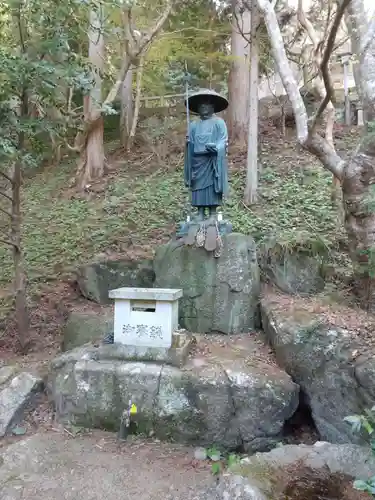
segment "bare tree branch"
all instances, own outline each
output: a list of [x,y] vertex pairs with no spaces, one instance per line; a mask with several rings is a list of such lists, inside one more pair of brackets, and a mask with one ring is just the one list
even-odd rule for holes
[[116,97],[129,68],[132,63],[152,41],[161,29],[166,21],[173,7],[173,0],[168,0],[167,4],[163,12],[149,30],[141,36],[134,49],[129,46],[130,52],[127,57],[125,57],[115,83],[112,87],[104,101],[103,106],[107,106],[111,104]]
[[3,214],[7,215],[11,220],[13,217],[12,213],[6,210],[1,207],[0,208],[0,212],[5,213]]
[[10,201],[12,201],[12,197],[8,195],[8,194],[3,191],[0,190],[0,196],[2,196],[6,198]]
[[17,248],[17,244],[16,246],[15,243],[9,240],[4,239],[0,238],[0,243],[2,243],[10,246],[15,247]]
[[152,41],[162,28],[166,21],[171,11],[174,4],[174,0],[167,0],[167,3],[162,13],[151,27],[144,33],[137,36],[133,30],[132,34],[128,25],[133,21],[130,12],[129,14],[130,7],[125,10],[126,17],[124,27],[126,27],[128,35],[130,38],[128,46],[128,53],[124,56],[121,67],[119,71],[116,79],[102,105],[90,119],[86,119],[82,130],[77,133],[74,146],[68,146],[71,151],[81,152],[86,143],[87,138],[93,130],[97,127],[102,114],[106,107],[111,105],[115,99],[130,67],[135,60],[145,51]]
[[280,28],[275,11],[268,0],[257,0],[259,8],[264,18],[266,26],[270,39],[273,54],[281,79],[292,106],[296,122],[297,136],[300,144],[319,158],[325,167],[337,178],[341,180],[344,162],[329,143],[329,142],[313,131],[310,134],[308,126],[308,118],[304,102],[299,90],[298,84],[294,76],[287,57]]
[[315,49],[316,50],[319,44],[319,39],[315,30],[312,24],[307,18],[304,11],[303,6],[303,0],[299,0],[298,3],[298,7],[297,16],[298,20],[301,25],[306,31]]
[[312,128],[314,128],[319,118],[322,114],[330,101],[333,101],[334,91],[332,80],[328,65],[334,47],[336,36],[346,9],[351,1],[352,0],[343,0],[339,6],[330,32],[328,38],[321,63],[321,69],[326,92],[326,94],[319,107],[314,119]]
[[1,170],[0,171],[0,176],[4,177],[6,180],[12,184],[13,184],[13,181],[6,173]]

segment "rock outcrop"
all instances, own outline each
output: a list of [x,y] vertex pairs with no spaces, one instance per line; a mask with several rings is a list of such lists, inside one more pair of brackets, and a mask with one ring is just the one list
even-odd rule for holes
[[360,335],[347,329],[332,325],[320,314],[310,312],[296,304],[289,307],[279,304],[277,299],[267,295],[262,301],[261,306],[263,328],[274,350],[278,363],[300,386],[311,412],[317,429],[322,439],[335,443],[363,443],[363,437],[352,433],[350,427],[343,419],[347,416],[363,413],[364,409],[375,405],[375,361],[374,350],[370,348],[365,349]]
[[36,403],[36,399],[37,395],[41,390],[43,386],[43,381],[38,377],[26,372],[17,373],[16,367],[8,366],[0,368],[0,438],[11,433],[13,427],[15,427],[22,418],[24,409]]
[[321,292],[325,287],[323,257],[318,255],[311,256],[303,252],[293,251],[289,251],[281,246],[276,244],[274,245],[264,245],[260,250],[260,255],[259,262],[264,278],[283,292],[293,295],[312,295]]
[[61,421],[68,421],[84,426],[118,430],[122,413],[128,408],[130,399],[138,407],[137,424],[139,432],[152,433],[162,439],[172,439],[182,442],[209,446],[214,444],[227,449],[234,449],[241,446],[250,451],[267,449],[279,440],[285,421],[291,417],[297,408],[299,399],[299,388],[286,373],[272,365],[251,359],[248,352],[239,345],[243,340],[239,339],[219,355],[197,355],[191,358],[182,369],[167,365],[148,362],[132,362],[121,360],[120,346],[84,347],[75,349],[56,358],[51,366],[48,386],[55,404],[57,416]]
[[119,260],[113,261],[109,260],[101,262],[88,264],[81,267],[77,273],[77,282],[82,295],[88,299],[103,305],[112,303],[108,296],[109,290],[124,287],[140,287],[149,288],[153,287],[154,277],[155,277],[151,260],[145,260],[136,261],[130,260]]
[[332,500],[350,500],[363,497],[357,496],[351,486],[351,478],[359,477],[366,480],[375,474],[375,461],[370,449],[352,445],[335,445],[324,442],[317,442],[314,446],[298,445],[288,445],[277,448],[268,453],[258,453],[242,461],[242,463],[232,468],[231,473],[224,475],[217,486],[206,489],[196,495],[196,500],[271,500],[288,498],[288,500],[311,500],[319,498],[324,498]]
[[257,326],[259,318],[258,314],[260,281],[255,242],[251,237],[236,233],[232,233],[223,237],[223,249],[220,258],[216,258],[210,253],[201,248],[196,248],[185,246],[179,241],[172,241],[157,249],[154,262],[155,278],[155,286],[163,288],[182,288],[184,293],[183,297],[179,303],[179,318],[181,326],[191,332],[201,333],[218,332],[228,334],[234,334],[248,332]]
[[113,333],[114,325],[114,320],[113,311],[107,311],[100,314],[96,313],[86,313],[72,312],[69,316],[63,331],[62,351],[67,351],[74,348],[79,347],[89,342],[96,341],[100,341],[108,334]]

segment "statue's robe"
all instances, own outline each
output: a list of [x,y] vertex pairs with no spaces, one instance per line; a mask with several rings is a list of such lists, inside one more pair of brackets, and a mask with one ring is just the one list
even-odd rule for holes
[[[228,190],[228,172],[226,151],[228,138],[227,128],[223,119],[214,116],[206,120],[201,120],[191,122],[190,127],[189,140],[186,146],[184,171],[185,185],[191,189],[192,193],[192,206],[201,207],[217,206],[221,205],[223,195],[226,195]],[[209,143],[215,144],[214,151],[207,151],[205,146]]]

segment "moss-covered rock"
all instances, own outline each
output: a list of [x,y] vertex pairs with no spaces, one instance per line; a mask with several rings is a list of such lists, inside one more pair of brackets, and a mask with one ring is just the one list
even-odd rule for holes
[[303,304],[294,303],[293,307],[285,307],[285,302],[279,303],[277,297],[265,296],[262,300],[261,307],[263,328],[274,350],[278,363],[300,386],[306,398],[306,402],[311,409],[313,419],[322,439],[335,443],[363,443],[363,437],[352,432],[350,427],[343,419],[349,415],[362,414],[366,408],[370,408],[375,405],[375,360],[373,347],[367,345],[365,353],[359,335],[347,329],[335,326],[323,315],[306,310]]
[[203,249],[184,246],[178,241],[173,241],[157,249],[154,262],[155,278],[155,286],[163,288],[182,288],[184,293],[183,297],[179,302],[179,318],[181,326],[189,331],[200,333],[217,332],[228,334],[236,334],[250,331],[257,326],[260,285],[255,241],[250,237],[236,232],[223,237],[223,248],[221,256],[217,258]]
[[89,264],[81,267],[77,273],[77,279],[78,285],[83,296],[91,300],[100,304],[110,304],[112,301],[108,298],[109,290],[124,287],[143,287],[148,288],[153,286],[154,274],[151,260],[142,260],[138,261],[128,260],[117,260],[115,261],[107,261]]
[[62,351],[66,351],[81,346],[89,342],[101,340],[106,335],[113,332],[114,326],[114,319],[112,311],[107,311],[100,314],[72,312],[69,316],[63,331]]
[[241,445],[251,451],[269,448],[281,434],[285,421],[289,419],[297,408],[299,397],[299,389],[284,372],[272,366],[252,364],[248,365],[238,358],[235,364],[226,360],[191,360],[181,369],[167,365],[148,362],[133,362],[121,360],[121,347],[114,344],[96,348],[88,345],[61,355],[51,363],[48,388],[55,403],[57,419],[90,427],[97,427],[113,430],[120,427],[121,414],[129,408],[129,401],[136,404],[138,411],[136,418],[138,429],[148,433],[152,431],[158,438],[208,446],[215,445],[225,449],[234,449]]

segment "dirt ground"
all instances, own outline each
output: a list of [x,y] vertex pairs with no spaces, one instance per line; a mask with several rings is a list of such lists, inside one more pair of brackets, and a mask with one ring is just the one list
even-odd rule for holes
[[0,449],[0,495],[2,500],[38,500],[42,498],[48,500],[145,500],[194,500],[199,489],[211,484],[214,480],[208,463],[194,460],[194,449],[151,441],[136,441],[119,444],[112,435],[100,431],[81,436],[72,437],[63,432],[50,430],[49,432],[37,433]]

